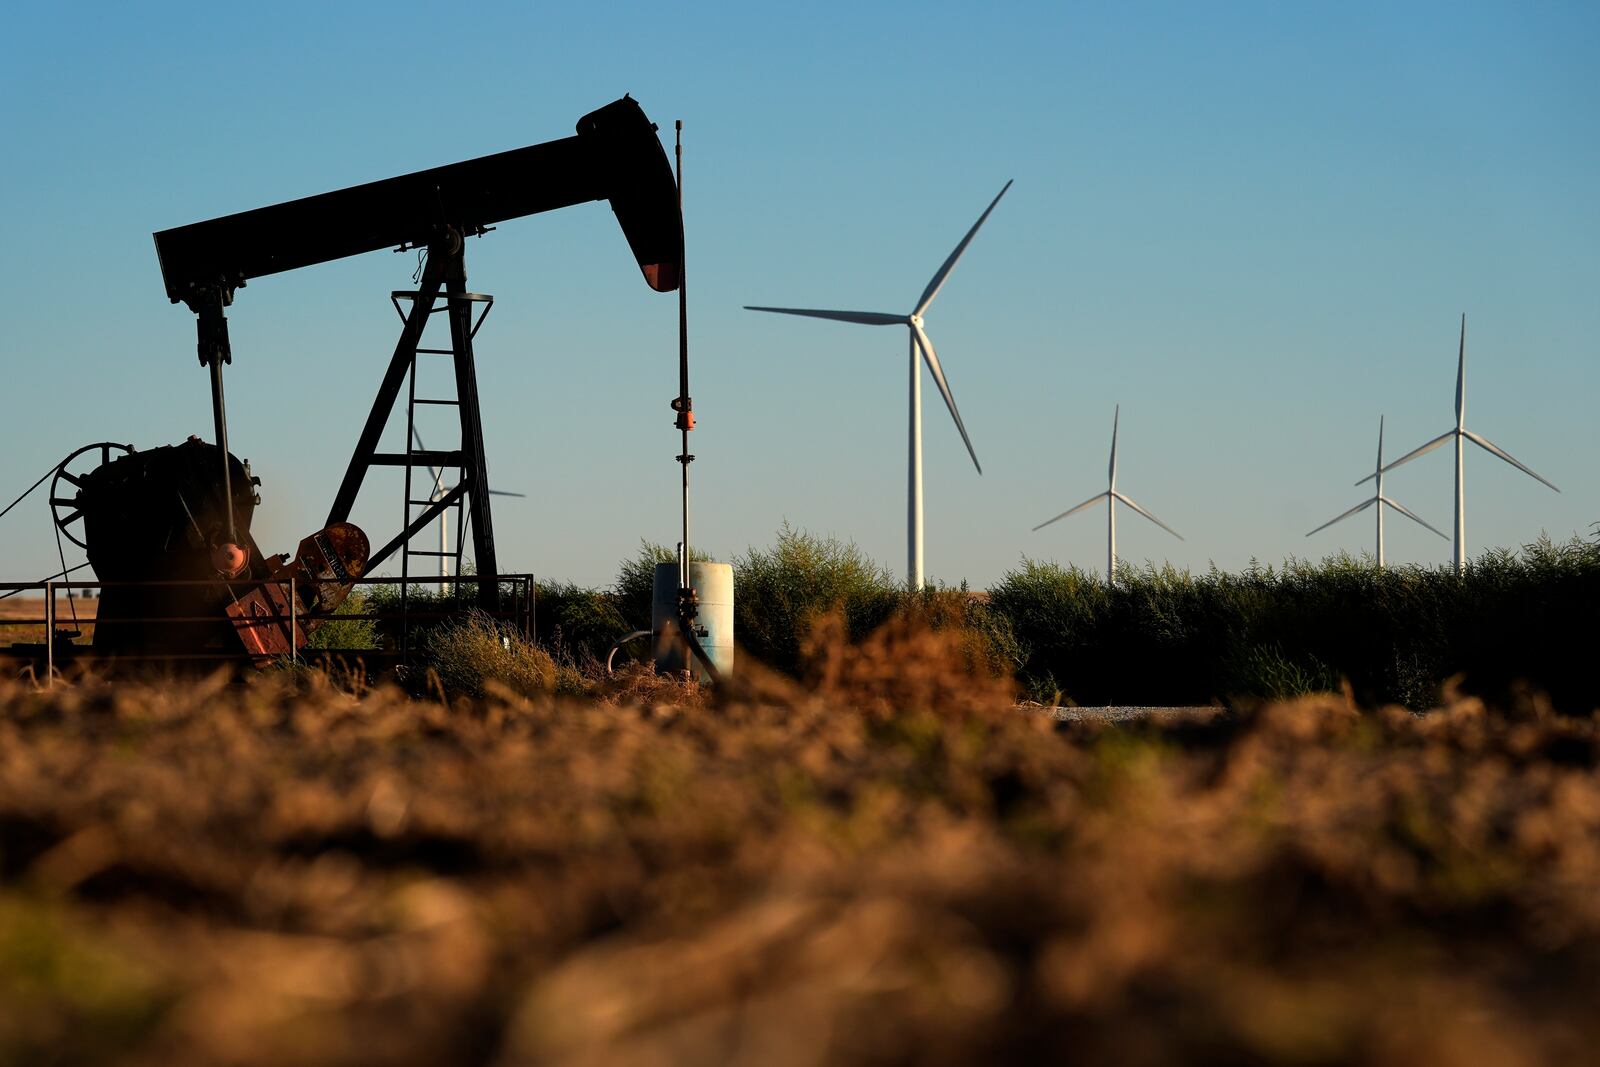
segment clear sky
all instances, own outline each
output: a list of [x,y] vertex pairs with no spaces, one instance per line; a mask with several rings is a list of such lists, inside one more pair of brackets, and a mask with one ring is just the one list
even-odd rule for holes
[[[1129,514],[1118,524],[1122,555],[1204,569],[1372,547],[1367,515],[1307,540],[1305,532],[1361,499],[1383,412],[1391,457],[1451,427],[1458,314],[1468,313],[1468,424],[1559,485],[1560,496],[1479,451],[1468,458],[1469,549],[1585,533],[1600,516],[1600,429],[1592,412],[1600,379],[1600,8],[1593,4],[920,4],[474,5],[459,17],[438,4],[22,5],[9,10],[0,44],[0,201],[9,230],[0,270],[5,424],[0,505],[76,446],[106,437],[148,448],[211,432],[206,377],[194,358],[193,315],[165,301],[151,231],[569,134],[581,114],[630,92],[664,131],[685,120],[697,540],[723,556],[769,541],[782,522],[852,540],[900,574],[905,562],[905,332],[745,313],[744,303],[908,312],[930,276],[1005,180],[1016,181],[926,317],[986,473],[976,475],[930,384],[925,385],[927,568],[932,579],[988,585],[1024,557],[1102,565],[1103,514],[1029,528],[1103,487],[1113,405],[1123,405],[1119,486],[1185,535],[1183,543]],[[477,347],[492,484],[530,496],[494,501],[502,567],[600,585],[642,539],[676,539],[675,298],[647,290],[605,203],[513,221],[467,248],[471,287],[499,298]],[[231,308],[230,434],[265,482],[254,531],[265,552],[284,551],[322,523],[398,332],[387,292],[408,286],[415,258],[381,252],[252,282]],[[30,579],[52,571],[55,548],[42,499],[0,519],[6,579]],[[1443,449],[1390,476],[1390,492],[1448,532],[1453,474]],[[399,528],[399,482],[370,478],[354,517],[381,544]],[[1389,523],[1391,560],[1447,563],[1450,546],[1400,520]]]

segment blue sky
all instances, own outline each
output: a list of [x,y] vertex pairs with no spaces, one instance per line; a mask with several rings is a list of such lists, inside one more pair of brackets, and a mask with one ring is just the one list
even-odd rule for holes
[[[748,313],[744,303],[907,311],[937,266],[1007,178],[1016,181],[926,317],[986,473],[979,478],[931,389],[925,427],[928,574],[988,585],[1024,557],[1101,565],[1104,519],[1084,515],[1032,534],[1029,527],[1102,488],[1113,404],[1123,405],[1119,486],[1186,535],[1183,543],[1129,515],[1118,527],[1123,556],[1202,568],[1371,548],[1366,516],[1307,539],[1303,533],[1361,499],[1382,412],[1392,456],[1451,426],[1457,316],[1468,312],[1468,424],[1561,486],[1560,496],[1481,453],[1468,458],[1469,549],[1584,533],[1599,517],[1599,338],[1600,9],[1591,4],[1005,5],[927,4],[614,6],[479,5],[457,25],[437,5],[27,6],[11,13],[0,48],[1,196],[9,231],[0,355],[7,373],[0,495],[8,500],[75,446],[105,437],[149,447],[211,433],[206,378],[193,357],[193,316],[164,300],[151,231],[568,134],[578,116],[629,91],[665,130],[685,119],[693,362],[696,540],[726,557],[790,524],[852,540],[899,573],[904,566],[905,344],[903,333]],[[646,290],[606,205],[599,203],[509,223],[467,248],[472,287],[499,298],[478,345],[492,483],[530,496],[494,504],[503,567],[604,584],[642,539],[675,539],[675,299]],[[266,552],[288,550],[323,519],[397,333],[386,293],[409,284],[413,258],[381,252],[251,283],[229,312],[236,359],[228,374],[232,444],[265,481],[254,532]],[[29,502],[0,521],[8,579],[43,576],[55,552],[43,503]],[[1391,493],[1448,531],[1453,473],[1444,449],[1391,476]],[[370,478],[354,517],[381,543],[399,526],[399,483]],[[1446,563],[1448,544],[1391,522],[1390,559]]]

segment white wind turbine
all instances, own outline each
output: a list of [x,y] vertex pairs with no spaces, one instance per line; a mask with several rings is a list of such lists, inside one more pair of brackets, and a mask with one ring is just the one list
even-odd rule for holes
[[1114,414],[1114,423],[1108,475],[1108,489],[1033,528],[1035,532],[1042,528],[1092,506],[1105,499],[1108,505],[1107,585],[1113,584],[1116,570],[1116,524],[1115,507],[1119,501],[1179,539],[1183,540],[1181,535],[1116,488],[1118,426],[1120,417],[1120,404]]
[[912,590],[921,589],[924,583],[923,547],[924,539],[923,507],[921,370],[918,358],[919,349],[951,414],[979,474],[981,468],[933,346],[925,330],[923,317],[968,245],[1013,182],[1008,181],[932,278],[912,312],[906,314],[746,306],[748,310],[812,317],[874,326],[901,325],[909,329],[910,372],[908,490],[908,585]]
[[[438,514],[438,535],[439,543],[438,554],[440,579],[449,577],[448,552],[447,546],[449,529],[448,508]],[[434,468],[430,464],[427,468],[434,481],[429,499],[430,503],[438,501],[455,487],[443,485],[443,468]],[[493,495],[522,498],[527,494],[491,489],[488,495]],[[411,432],[419,451],[427,451],[419,433],[413,425]],[[445,583],[441,582],[438,587],[438,593],[442,596],[448,592]]]
[[1378,568],[1382,569],[1385,563],[1384,544],[1384,509],[1385,505],[1418,523],[1442,538],[1448,540],[1444,534],[1396,501],[1383,494],[1383,417],[1380,415],[1380,428],[1374,477],[1377,481],[1374,495],[1363,502],[1309,532],[1306,536],[1309,537],[1369,507],[1376,505],[1376,561]]
[[1448,441],[1455,441],[1455,494],[1454,565],[1458,574],[1464,572],[1466,561],[1464,493],[1464,442],[1469,440],[1552,489],[1559,492],[1556,486],[1482,436],[1464,428],[1464,359],[1465,317],[1462,313],[1456,393],[1456,425],[1451,429],[1356,483],[1361,484],[1433,450]]

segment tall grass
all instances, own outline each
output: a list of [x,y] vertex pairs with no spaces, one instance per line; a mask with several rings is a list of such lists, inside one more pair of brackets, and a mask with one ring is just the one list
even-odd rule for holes
[[[1350,686],[1356,698],[1369,704],[1433,705],[1453,679],[1471,692],[1506,701],[1524,684],[1549,692],[1559,707],[1583,713],[1600,704],[1600,677],[1587,669],[1600,603],[1600,544],[1542,540],[1519,551],[1482,554],[1460,577],[1449,569],[1408,566],[1377,570],[1370,558],[1349,556],[1196,574],[1168,566],[1123,567],[1114,586],[1084,569],[1025,559],[986,594],[936,586],[908,594],[891,571],[852,544],[784,525],[769,547],[752,547],[735,557],[735,627],[742,654],[792,676],[799,675],[807,636],[820,619],[838,616],[841,639],[857,644],[894,617],[914,617],[930,627],[960,631],[968,660],[990,674],[1014,674],[1019,693],[1047,703],[1181,705],[1282,698]],[[558,663],[594,674],[617,637],[650,627],[654,567],[673,558],[672,550],[645,541],[606,590],[541,580],[535,613],[537,641]],[[398,648],[397,622],[364,629],[353,621],[334,620],[317,637],[324,644],[370,639]],[[424,590],[411,593],[413,611],[459,615],[471,607],[471,589],[438,597]],[[366,606],[394,609],[398,590],[388,586],[369,595]],[[435,623],[417,622],[410,647],[423,647]],[[642,643],[629,651],[635,658],[648,654]]]
[[547,692],[580,693],[587,687],[583,678],[569,666],[558,663],[551,654],[525,638],[516,628],[475,609],[430,629],[424,637],[416,660],[403,666],[400,679],[414,694],[455,698],[481,699],[495,689],[525,697]]
[[1369,560],[1340,555],[1318,564],[1292,560],[1280,568],[1256,565],[1236,575],[1214,570],[1197,576],[1170,568],[1122,569],[1115,588],[1078,569],[1025,560],[992,590],[991,606],[1010,620],[1024,653],[1018,673],[1037,690],[1052,687],[1080,703],[1187,704],[1242,697],[1280,697],[1350,685],[1360,701],[1426,707],[1438,700],[1443,686],[1455,677],[1471,691],[1504,698],[1523,682],[1545,690],[1563,707],[1584,712],[1600,704],[1600,683],[1588,665],[1600,588],[1600,548],[1576,539],[1560,545],[1544,539],[1517,552],[1486,552],[1459,577],[1452,570],[1412,566],[1378,570]]

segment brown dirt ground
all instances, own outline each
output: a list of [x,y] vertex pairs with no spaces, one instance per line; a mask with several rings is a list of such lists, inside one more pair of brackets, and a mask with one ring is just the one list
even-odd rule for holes
[[1600,1030],[1600,718],[1562,719],[1536,698],[1498,710],[1462,697],[1423,717],[1330,694],[1220,716],[1115,725],[1019,712],[1010,682],[973,669],[952,637],[891,626],[855,648],[824,632],[811,643],[801,684],[741,664],[738,680],[717,695],[636,673],[582,700],[530,688],[486,683],[484,696],[416,699],[392,687],[354,694],[317,675],[279,670],[242,684],[0,686],[0,1063],[271,1065],[759,1064],[763,1067],[983,1063],[1519,1065],[1595,1062]]

